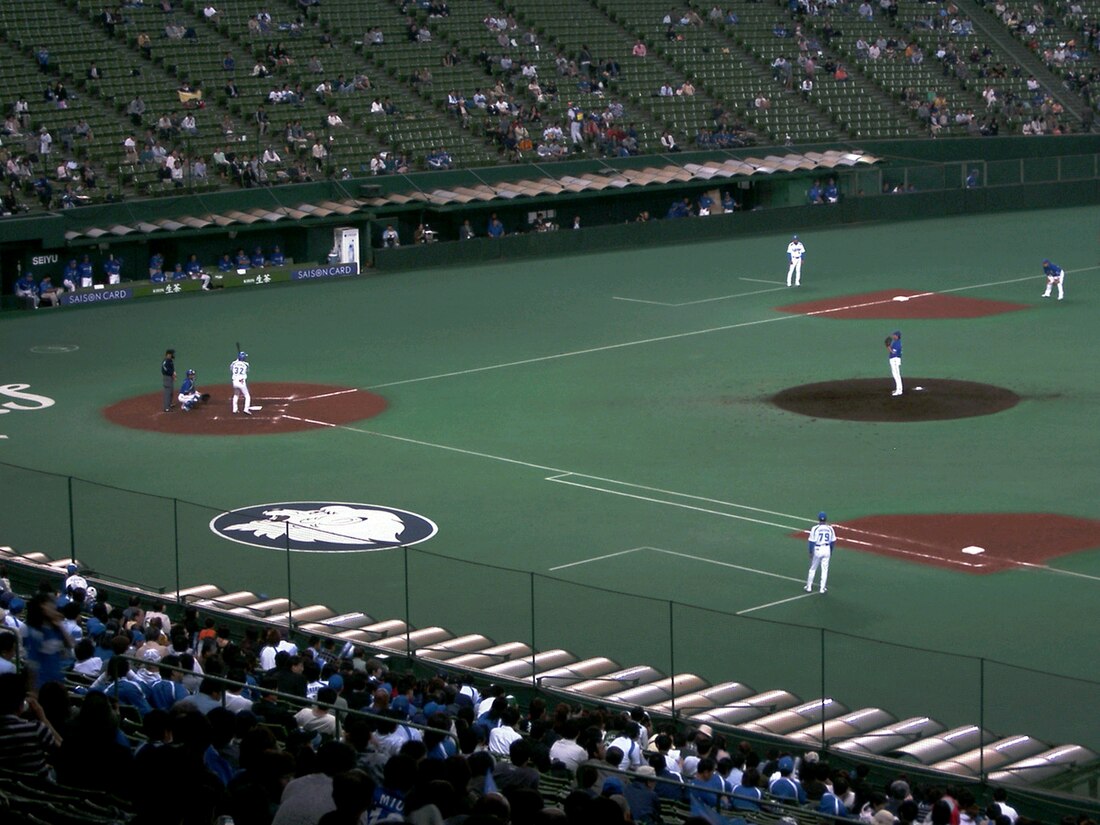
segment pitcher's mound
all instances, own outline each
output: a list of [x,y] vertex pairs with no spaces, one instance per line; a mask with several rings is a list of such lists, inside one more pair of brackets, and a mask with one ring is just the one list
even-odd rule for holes
[[899,397],[892,396],[893,382],[889,377],[834,381],[800,385],[782,390],[770,399],[773,404],[787,411],[811,417],[858,421],[896,422],[914,422],[963,418],[994,414],[1015,406],[1021,400],[1017,394],[1004,388],[981,383],[937,378],[905,377],[905,392]]

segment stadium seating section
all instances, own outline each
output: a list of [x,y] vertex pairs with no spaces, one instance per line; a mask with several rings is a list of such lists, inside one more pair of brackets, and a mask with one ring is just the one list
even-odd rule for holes
[[[1059,4],[1037,20],[1033,8],[1015,0],[940,2],[869,3],[873,15],[860,14],[858,0],[733,0],[717,6],[694,0],[670,8],[666,0],[465,0],[445,9],[426,0],[273,0],[265,6],[250,0],[221,0],[213,17],[200,0],[147,0],[142,4],[76,0],[0,3],[0,76],[5,92],[2,149],[13,191],[5,206],[67,206],[142,195],[451,167],[471,167],[604,154],[661,154],[665,132],[678,148],[719,148],[880,138],[927,138],[931,129],[920,103],[935,100],[946,119],[939,134],[977,134],[995,121],[1000,132],[1018,132],[1042,114],[1046,131],[1081,129],[1071,111],[1086,111],[1092,102],[1086,87],[1096,68],[1096,0]],[[592,123],[579,143],[569,138],[570,116]],[[1035,54],[1038,89],[1015,49]],[[811,87],[803,88],[805,58],[815,61]],[[56,167],[68,160],[74,181],[59,179]],[[94,187],[79,178],[85,164],[97,173]],[[40,152],[43,129],[53,138],[47,155]],[[185,114],[195,117],[195,130],[178,128]],[[145,113],[135,116],[127,110],[139,96]],[[551,124],[563,127],[563,136],[543,135]],[[789,73],[775,66],[778,57],[791,62]],[[136,148],[128,154],[123,143],[132,133]],[[21,118],[16,105],[21,98],[29,111]],[[975,126],[956,116],[974,112]],[[214,162],[219,148],[228,162]]]

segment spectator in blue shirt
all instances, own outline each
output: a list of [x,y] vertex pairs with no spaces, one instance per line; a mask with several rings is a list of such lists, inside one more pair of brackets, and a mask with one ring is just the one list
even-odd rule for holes
[[715,772],[716,762],[708,756],[699,760],[695,777],[691,779],[688,788],[691,814],[695,816],[700,816],[710,821],[716,821],[718,814],[718,807],[723,785],[721,780]]
[[491,238],[502,238],[505,234],[504,226],[495,213],[492,213],[487,229],[487,235]]
[[256,246],[251,256],[249,263],[252,268],[261,268],[265,266],[266,261],[260,246]]
[[760,774],[754,767],[745,771],[739,784],[735,786],[731,800],[731,806],[732,810],[751,811],[761,811],[761,801],[764,794],[758,786],[761,780]]
[[165,274],[163,270],[158,269],[154,272],[151,272],[149,280],[153,283],[165,283],[167,279]]
[[630,808],[633,822],[638,823],[662,822],[660,798],[656,792],[655,770],[650,765],[643,765],[638,768],[634,777],[624,787],[624,796]]
[[236,258],[236,265],[238,269],[247,269],[251,263],[249,256],[244,252],[243,248],[240,248],[237,253]]
[[92,689],[106,693],[110,697],[115,699],[119,705],[128,705],[135,708],[143,718],[152,709],[141,687],[127,678],[130,668],[129,660],[121,656],[114,656],[108,662],[106,668],[106,681],[101,685]]
[[225,253],[219,262],[218,266],[220,271],[225,272],[233,271],[234,267],[233,261],[229,253]]
[[152,280],[154,274],[163,271],[163,265],[164,261],[163,257],[160,253],[156,253],[150,257],[149,270],[150,279]]
[[286,262],[285,257],[278,245],[274,246],[274,247],[270,257],[269,263],[274,266],[283,266]]
[[57,608],[53,597],[49,594],[38,594],[28,602],[25,629],[23,637],[27,665],[34,675],[36,689],[47,682],[64,680],[64,666],[71,660],[73,642],[64,628],[62,615]]
[[824,202],[821,188],[817,181],[814,181],[809,189],[807,193],[807,199],[810,204],[821,204]]
[[808,799],[806,793],[800,782],[793,778],[794,760],[789,756],[780,757],[777,765],[780,776],[770,784],[769,791],[772,796],[780,799],[789,800],[798,805],[804,805]]

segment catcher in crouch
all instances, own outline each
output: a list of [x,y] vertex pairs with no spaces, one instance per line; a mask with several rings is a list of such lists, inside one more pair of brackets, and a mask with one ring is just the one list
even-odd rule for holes
[[194,369],[187,369],[185,380],[181,386],[178,395],[178,400],[183,411],[188,411],[198,404],[203,403],[209,400],[211,394],[199,392],[195,380],[196,373]]

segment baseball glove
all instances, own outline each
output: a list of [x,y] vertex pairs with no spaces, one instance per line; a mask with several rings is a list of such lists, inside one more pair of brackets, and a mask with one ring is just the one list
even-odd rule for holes
[[884,344],[889,347],[892,343],[893,339],[892,340],[892,336],[887,336],[884,340]]

